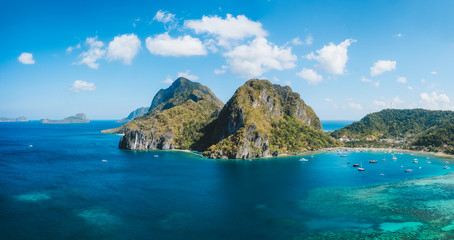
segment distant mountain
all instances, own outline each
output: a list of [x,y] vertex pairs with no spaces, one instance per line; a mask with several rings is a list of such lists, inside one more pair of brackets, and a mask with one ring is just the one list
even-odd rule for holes
[[336,138],[347,142],[351,146],[383,146],[387,147],[391,146],[409,149],[435,151],[454,152],[454,116],[454,111],[436,111],[420,109],[387,109],[379,112],[369,114],[359,121],[338,130],[334,131],[331,135]]
[[119,145],[120,148],[137,150],[158,149],[187,149],[202,136],[201,130],[212,121],[216,118],[224,104],[207,87],[184,78],[178,78],[169,88],[160,90],[153,99],[148,114],[144,115],[129,122],[118,128],[101,131],[104,133],[123,133],[126,135],[121,138]]
[[127,117],[122,119],[116,122],[119,123],[126,123],[139,117],[144,115],[144,114],[148,113],[149,109],[149,107],[141,107],[131,112]]
[[0,117],[0,122],[25,122],[29,120],[26,117],[22,116],[19,117],[14,119],[12,118]]
[[80,113],[73,116],[67,117],[61,120],[57,120],[43,119],[40,120],[41,123],[49,124],[68,123],[89,123],[90,121],[86,116],[84,113]]
[[266,80],[251,79],[239,88],[221,111],[217,119],[204,129],[205,136],[194,147],[199,150],[205,150],[204,155],[214,158],[247,158],[264,157],[286,153],[290,154],[339,145],[340,143],[322,131],[322,127],[319,119],[311,107],[305,104],[298,93],[292,91],[290,87],[273,84]]

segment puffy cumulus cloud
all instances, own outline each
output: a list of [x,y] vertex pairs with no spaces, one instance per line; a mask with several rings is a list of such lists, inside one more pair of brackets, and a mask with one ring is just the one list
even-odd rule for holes
[[164,33],[153,37],[148,37],[146,40],[146,46],[150,53],[153,54],[165,56],[172,56],[176,57],[185,56],[202,55],[206,55],[207,51],[205,47],[202,43],[199,38],[194,38],[186,34],[184,37],[173,38],[168,35],[168,33]]
[[434,109],[447,108],[447,107],[450,102],[450,98],[445,94],[439,94],[435,91],[431,93],[421,93],[420,95],[420,99],[421,101],[426,107]]
[[23,53],[18,57],[18,61],[22,63],[23,64],[35,64],[35,59],[34,61],[32,53],[29,53],[25,52]]
[[155,21],[157,21],[162,23],[165,25],[166,29],[171,29],[175,28],[178,23],[178,22],[175,17],[175,14],[173,14],[167,11],[158,10],[153,19]]
[[72,85],[70,89],[70,90],[74,92],[87,91],[94,91],[96,89],[96,85],[95,87],[94,83],[91,83],[80,80],[76,80]]
[[164,23],[170,23],[175,22],[175,14],[173,14],[167,11],[158,10],[155,15],[153,19],[153,20]]
[[262,28],[262,24],[260,22],[256,22],[249,19],[243,15],[239,15],[235,17],[228,13],[225,19],[217,16],[203,16],[201,20],[185,20],[184,26],[193,30],[198,34],[204,34],[204,33],[212,35],[216,37],[219,45],[224,46],[230,46],[230,40],[240,40],[249,37],[263,37],[267,35],[267,32]]
[[373,67],[370,68],[370,74],[372,77],[377,76],[387,71],[391,71],[396,69],[396,61],[384,60],[380,60],[376,62],[375,62]]
[[255,39],[247,45],[241,45],[228,52],[224,53],[224,56],[227,57],[227,61],[231,72],[245,78],[252,77],[257,77],[272,69],[279,70],[290,69],[295,67],[296,56],[292,54],[290,47],[280,47],[268,42],[265,38],[261,37]]
[[317,54],[311,53],[305,57],[310,60],[314,60],[318,61],[321,67],[326,73],[333,74],[342,75],[345,71],[345,67],[348,60],[347,48],[353,43],[357,41],[353,39],[346,39],[345,41],[337,45],[330,43],[326,45],[321,49],[316,51]]
[[118,36],[114,37],[114,40],[110,42],[107,51],[107,60],[122,60],[124,64],[131,64],[132,59],[135,57],[141,47],[141,42],[138,37],[134,34],[125,34]]
[[360,110],[362,110],[362,106],[360,104],[351,102],[347,104],[349,105],[348,106],[353,109]]
[[315,72],[314,70],[310,69],[303,68],[301,72],[297,73],[297,75],[303,79],[308,81],[309,84],[316,85],[322,81],[323,79],[323,77]]
[[186,78],[187,79],[192,80],[194,81],[199,79],[199,77],[195,75],[189,73],[191,72],[188,70],[185,72],[178,72],[177,77],[177,78],[182,77]]
[[324,98],[325,102],[329,102],[330,103],[334,101],[330,98],[325,98],[325,100]]
[[406,82],[407,84],[407,80],[406,77],[398,77],[396,81],[396,82],[405,84]]
[[84,64],[85,64],[91,68],[96,69],[99,67],[99,63],[96,62],[100,59],[103,58],[106,52],[103,41],[97,41],[97,37],[90,37],[92,38],[87,38],[84,44],[90,48],[86,51],[82,52],[78,57],[82,59],[78,62],[79,65]]

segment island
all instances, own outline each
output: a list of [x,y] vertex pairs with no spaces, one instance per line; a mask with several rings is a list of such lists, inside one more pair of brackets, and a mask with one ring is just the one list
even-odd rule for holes
[[238,89],[225,106],[208,87],[181,77],[174,81],[169,88],[160,90],[154,97],[147,113],[117,128],[101,131],[105,133],[111,133],[124,134],[119,143],[119,147],[123,149],[139,150],[162,149],[182,149],[203,152],[203,155],[212,158],[244,159],[277,156],[281,154],[295,154],[335,146],[341,146],[342,143],[322,131],[322,127],[319,119],[311,107],[305,104],[298,93],[292,91],[290,87],[272,84],[267,80],[251,79]]
[[15,118],[0,117],[0,122],[26,122],[30,121],[26,118],[27,117],[22,116],[18,117],[14,119]]
[[130,113],[127,117],[117,121],[117,123],[126,123],[131,121],[141,116],[145,115],[149,111],[149,107],[140,107]]
[[67,117],[61,120],[55,120],[45,119],[41,119],[40,122],[44,124],[61,124],[80,123],[89,123],[90,121],[86,116],[84,113],[79,113],[74,116]]
[[448,111],[417,109],[386,109],[379,112],[369,114],[362,119],[332,133],[331,136],[345,143],[346,147],[364,147],[395,148],[413,150],[420,150],[429,152],[441,152],[450,154],[454,154],[454,111]]

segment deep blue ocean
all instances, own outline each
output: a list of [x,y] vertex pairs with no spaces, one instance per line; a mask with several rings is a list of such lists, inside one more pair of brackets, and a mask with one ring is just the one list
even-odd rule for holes
[[[312,153],[305,155],[252,160],[214,160],[203,158],[197,153],[169,151],[154,151],[138,152],[118,149],[119,135],[101,134],[100,130],[120,126],[113,121],[93,121],[88,124],[44,124],[34,121],[23,123],[0,123],[0,239],[298,239],[388,237],[434,236],[441,238],[449,237],[454,227],[454,210],[453,181],[450,169],[442,169],[452,160],[431,155],[383,151],[343,152],[347,158],[335,151]],[[366,171],[359,173],[352,163],[362,164]],[[329,130],[349,123],[330,123]],[[378,160],[374,165],[368,160]],[[406,174],[404,169],[414,169]],[[303,157],[309,161],[299,161]]]

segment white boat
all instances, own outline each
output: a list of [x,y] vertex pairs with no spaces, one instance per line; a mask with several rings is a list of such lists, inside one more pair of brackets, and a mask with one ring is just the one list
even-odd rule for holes
[[413,170],[411,169],[405,169],[405,172],[413,172]]
[[305,158],[302,158],[298,160],[301,162],[308,162],[309,160]]
[[444,166],[443,169],[450,169],[450,167],[448,166]]

